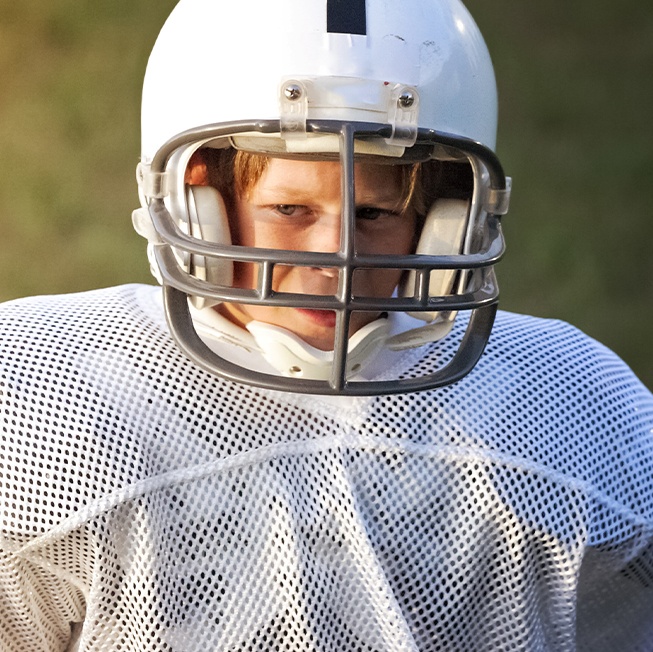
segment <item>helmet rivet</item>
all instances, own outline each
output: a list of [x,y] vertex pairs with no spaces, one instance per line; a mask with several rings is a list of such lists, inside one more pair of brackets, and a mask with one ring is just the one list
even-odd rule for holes
[[401,94],[398,99],[398,103],[400,107],[404,108],[408,108],[412,106],[415,102],[415,98],[414,94],[410,91],[404,90]]
[[297,84],[288,84],[284,90],[284,94],[287,99],[291,101],[295,101],[299,99],[302,95],[302,88]]

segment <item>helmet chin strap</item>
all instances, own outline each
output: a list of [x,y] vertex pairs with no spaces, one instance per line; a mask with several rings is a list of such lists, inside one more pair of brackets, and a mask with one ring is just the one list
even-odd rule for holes
[[[334,351],[324,351],[310,345],[293,332],[282,327],[258,321],[249,322],[244,330],[211,308],[198,309],[190,304],[189,309],[198,334],[209,344],[210,340],[227,342],[245,351],[256,351],[282,376],[315,380],[328,380],[331,375],[334,356]],[[390,331],[389,320],[385,316],[364,326],[349,338],[347,360],[347,377],[359,375],[384,347]]]

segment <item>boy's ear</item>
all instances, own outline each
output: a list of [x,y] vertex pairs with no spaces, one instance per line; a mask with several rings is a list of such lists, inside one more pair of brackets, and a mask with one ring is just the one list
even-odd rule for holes
[[202,151],[197,149],[192,155],[187,166],[185,173],[185,184],[196,186],[208,186],[209,184],[207,163]]

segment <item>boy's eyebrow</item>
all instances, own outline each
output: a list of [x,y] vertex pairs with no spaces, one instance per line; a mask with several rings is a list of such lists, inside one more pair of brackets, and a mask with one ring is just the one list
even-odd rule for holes
[[360,193],[356,195],[356,204],[368,204],[372,205],[377,204],[386,204],[395,203],[403,201],[403,198],[400,192],[391,192],[386,189],[377,193]]
[[302,203],[314,199],[314,194],[308,192],[301,188],[293,186],[281,184],[257,188],[257,194],[263,197],[271,195],[281,195],[285,197],[290,197],[297,201],[292,202],[295,203]]
[[[307,191],[300,187],[282,183],[274,185],[258,188],[258,193],[261,199],[266,200],[265,198],[271,194],[277,194],[282,195],[284,199],[293,199],[287,203],[307,204],[312,203],[315,199],[315,194]],[[376,204],[388,204],[401,202],[403,199],[400,192],[390,190],[387,188],[381,188],[378,192],[374,191],[363,191],[356,194],[356,203],[373,205]]]

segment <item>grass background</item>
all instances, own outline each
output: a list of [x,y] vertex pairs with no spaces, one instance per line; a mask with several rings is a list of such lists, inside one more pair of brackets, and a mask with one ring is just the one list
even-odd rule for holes
[[[650,199],[653,181],[653,5],[647,0],[623,0],[619,3],[591,0],[539,0],[535,2],[468,0],[467,4],[485,35],[496,66],[500,95],[499,154],[514,183],[512,210],[504,221],[509,250],[500,267],[503,309],[568,320],[617,351],[649,387],[653,387],[653,212]],[[140,86],[149,50],[173,0],[0,0],[0,300],[28,295],[74,291],[132,281],[150,282],[142,240],[131,230],[130,213],[137,204],[134,170],[138,159]]]

